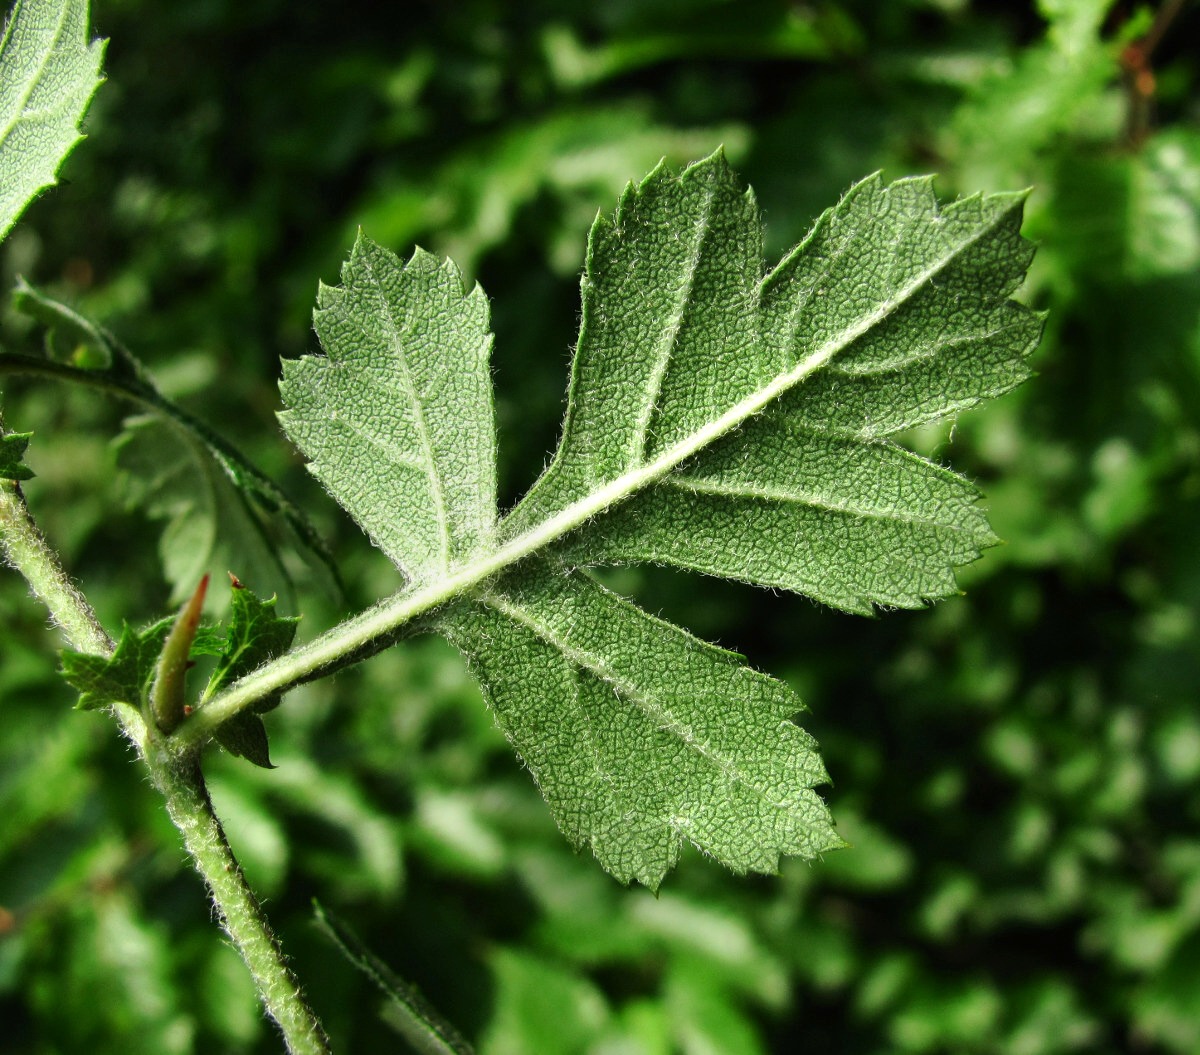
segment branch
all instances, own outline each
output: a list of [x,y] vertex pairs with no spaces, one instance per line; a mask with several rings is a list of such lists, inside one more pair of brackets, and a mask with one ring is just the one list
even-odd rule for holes
[[[168,751],[158,744],[138,708],[121,703],[112,708],[115,718],[150,768],[152,779],[165,798],[171,820],[179,830],[195,866],[209,888],[221,922],[251,971],[267,1012],[278,1025],[292,1055],[325,1055],[330,1050],[322,1027],[306,1003],[264,915],[246,880],[214,813],[194,751]],[[35,596],[44,604],[69,643],[79,651],[108,657],[115,646],[84,596],[73,584],[31,517],[18,484],[0,479],[0,546],[6,562],[25,578]]]
[[195,752],[170,753],[161,750],[150,764],[155,785],[163,795],[172,821],[182,834],[188,851],[209,887],[221,924],[239,951],[253,977],[266,1011],[279,1027],[291,1055],[327,1055],[331,1050],[322,1026],[307,1003],[258,902],[245,879],[211,804]]

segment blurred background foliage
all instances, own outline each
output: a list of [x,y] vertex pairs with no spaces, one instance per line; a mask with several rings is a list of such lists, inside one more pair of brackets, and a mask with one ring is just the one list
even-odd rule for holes
[[[799,600],[655,570],[620,573],[619,587],[795,684],[837,784],[827,794],[852,849],[766,877],[734,878],[692,853],[658,896],[620,886],[566,847],[453,651],[436,640],[413,640],[337,678],[296,691],[270,720],[275,772],[216,756],[209,765],[217,807],[341,1052],[397,1051],[375,992],[311,925],[314,895],[354,926],[379,956],[418,985],[485,1053],[1190,1053],[1200,1051],[1200,219],[1200,9],[1193,3],[929,0],[620,0],[321,5],[270,0],[97,0],[96,30],[111,39],[104,85],[62,186],[31,208],[0,254],[5,283],[19,273],[101,320],[147,362],[163,388],[238,444],[310,512],[332,544],[348,588],[339,599],[302,576],[291,603],[309,636],[395,587],[397,577],[308,477],[275,426],[277,358],[315,349],[309,318],[317,278],[334,283],[357,226],[404,255],[416,243],[453,256],[493,299],[504,500],[510,504],[533,479],[556,441],[587,225],[662,157],[683,164],[722,144],[765,208],[770,253],[782,252],[856,177],[936,171],[945,196],[1033,185],[1026,231],[1041,247],[1022,297],[1050,312],[1034,380],[1014,394],[910,440],[980,481],[1004,544],[964,573],[965,595],[929,611],[858,620]],[[222,942],[174,831],[110,722],[71,711],[45,618],[13,575],[0,585],[0,1046],[12,1052],[237,1053],[279,1050],[235,954]],[[180,469],[173,498],[153,499],[154,447],[120,435],[127,408],[88,392],[4,377],[7,424],[34,432],[28,500],[111,629],[162,614],[174,590],[163,569],[194,569],[198,531],[161,531],[208,515]],[[6,315],[2,341],[11,349],[41,338],[29,322]],[[258,590],[260,567],[233,548],[213,553]]]

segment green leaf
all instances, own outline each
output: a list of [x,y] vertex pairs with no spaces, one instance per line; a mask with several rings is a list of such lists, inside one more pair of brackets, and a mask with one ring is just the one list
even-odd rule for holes
[[42,355],[31,355],[0,351],[0,371],[53,377],[97,387],[130,401],[152,413],[131,417],[117,443],[119,465],[127,472],[127,501],[167,523],[159,545],[164,571],[173,588],[170,603],[181,604],[204,574],[221,575],[231,566],[253,571],[256,579],[275,591],[290,594],[293,583],[281,551],[295,550],[337,591],[341,581],[331,554],[310,520],[238,450],[160,392],[137,358],[107,329],[19,279],[12,299],[17,310],[41,323],[47,331]]
[[33,433],[4,433],[0,430],[0,479],[19,481],[30,479],[36,474],[21,462]]
[[[276,613],[277,598],[262,600],[231,574],[232,598],[230,618],[224,647],[206,688],[201,703],[210,698],[224,685],[247,673],[264,662],[288,650],[294,638],[300,617],[280,616]],[[278,698],[259,704],[259,710],[266,710],[278,704]]]
[[[282,617],[275,614],[276,599],[262,600],[231,575],[232,599],[230,619],[224,646],[200,702],[200,706],[226,684],[249,672],[266,661],[287,651],[295,636],[299,617]],[[242,712],[218,728],[215,738],[226,750],[263,768],[272,768],[265,726],[258,715],[274,708],[280,701],[280,695],[274,695],[258,702],[253,712]]]
[[409,1044],[413,1050],[421,1055],[471,1055],[473,1050],[453,1026],[441,1016],[416,988],[400,978],[368,948],[347,924],[315,900],[313,905],[317,926],[337,947],[353,966],[365,975],[389,998],[384,1017]]
[[623,883],[635,879],[653,889],[676,862],[685,839],[737,871],[774,872],[780,852],[812,857],[841,845],[826,808],[812,788],[828,779],[812,738],[789,720],[803,706],[784,684],[745,667],[738,656],[702,642],[681,629],[647,614],[577,571],[566,577],[534,564],[504,578],[495,590],[442,616],[436,625],[469,656],[499,723],[540,786],[561,829],[575,847],[590,846],[600,863]]
[[289,409],[280,415],[285,430],[310,460],[309,467],[380,548],[415,583],[431,581],[472,558],[489,544],[496,518],[495,449],[489,358],[492,343],[486,298],[478,287],[465,296],[457,268],[418,249],[407,264],[360,235],[342,272],[342,288],[320,287],[314,324],[327,355],[284,362],[280,390]]
[[774,871],[780,853],[812,857],[842,844],[814,787],[827,779],[812,739],[790,721],[801,705],[788,688],[609,592],[579,569],[596,564],[652,560],[802,593],[849,611],[869,613],[877,606],[917,607],[955,591],[953,571],[995,541],[970,482],[893,444],[893,435],[1009,390],[1029,375],[1026,360],[1041,332],[1041,316],[1009,300],[1033,255],[1020,233],[1023,194],[976,196],[939,209],[929,179],[864,180],[821,217],[803,243],[766,272],[758,207],[718,153],[676,175],[663,165],[623,195],[615,215],[596,219],[587,248],[582,319],[561,443],[548,470],[494,531],[493,430],[487,363],[486,307],[478,289],[464,296],[456,270],[418,251],[406,265],[360,236],[338,290],[321,289],[316,327],[328,354],[284,365],[285,427],[331,492],[411,580],[392,629],[417,614],[461,648],[483,685],[500,725],[538,782],[560,827],[576,847],[588,846],[614,876],[656,887],[688,840],[737,871]]
[[[116,703],[124,703],[140,709],[144,706],[161,651],[175,622],[175,617],[171,616],[158,621],[141,630],[136,630],[125,623],[115,650],[107,657],[64,649],[61,654],[63,675],[70,685],[81,692],[77,707],[84,710],[103,708]],[[200,626],[191,644],[190,653],[191,657],[217,654],[221,646],[221,639],[212,627]]]
[[6,24],[0,46],[0,239],[5,237],[27,205],[42,190],[55,184],[58,168],[82,137],[78,130],[91,99],[103,79],[99,72],[105,44],[97,39],[88,43],[88,6],[85,0],[17,0]]
[[488,961],[494,981],[491,1016],[480,1040],[480,1050],[487,1055],[524,1055],[535,1051],[544,1055],[572,1055],[589,1050],[589,1043],[611,1019],[611,1011],[604,995],[593,981],[564,965],[519,949],[497,947],[489,950]]
[[1041,330],[1039,316],[1005,299],[1022,278],[1033,251],[1019,236],[1021,195],[971,198],[939,211],[929,180],[863,181],[820,219],[806,241],[763,278],[758,209],[718,155],[675,177],[662,169],[625,194],[613,220],[600,217],[593,228],[583,285],[584,307],[563,438],[553,464],[501,529],[505,537],[569,514],[571,507],[601,490],[615,501],[643,492],[569,542],[561,553],[571,563],[659,561],[803,593],[850,611],[869,613],[873,604],[913,607],[955,591],[952,568],[971,561],[994,539],[968,482],[887,442],[895,433],[1008,390],[1029,375],[1025,360]]

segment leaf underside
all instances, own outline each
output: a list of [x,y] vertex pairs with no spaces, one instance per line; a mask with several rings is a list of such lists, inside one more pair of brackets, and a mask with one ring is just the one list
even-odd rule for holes
[[85,0],[17,0],[0,41],[0,239],[4,238],[25,208],[40,191],[54,184],[59,166],[82,137],[77,129],[102,78],[100,72],[105,43],[98,40],[88,43],[88,6]]
[[614,876],[656,887],[687,840],[737,871],[774,871],[780,853],[811,857],[841,844],[815,787],[828,779],[812,739],[790,720],[801,704],[785,686],[609,592],[582,568],[648,560],[797,592],[850,612],[871,613],[876,606],[917,607],[955,592],[954,569],[996,542],[969,481],[894,444],[894,434],[1002,393],[1023,380],[1042,325],[1039,315],[1008,299],[1022,279],[1033,250],[1019,235],[1023,195],[976,196],[939,209],[929,178],[857,184],[774,269],[764,272],[759,209],[719,153],[677,174],[662,166],[624,193],[614,215],[594,222],[582,282],[583,310],[561,442],[550,466],[514,511],[497,522],[486,300],[478,288],[464,294],[456,269],[418,250],[407,264],[360,236],[337,290],[322,288],[315,320],[325,353],[283,365],[284,426],[327,488],[408,577],[410,590],[446,591],[427,625],[449,637],[469,658],[502,728],[532,773],[568,840],[591,849]]

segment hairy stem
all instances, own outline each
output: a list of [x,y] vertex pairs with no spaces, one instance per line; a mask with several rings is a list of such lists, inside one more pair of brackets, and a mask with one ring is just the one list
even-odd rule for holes
[[[306,1003],[215,816],[194,752],[166,752],[156,745],[144,719],[135,707],[120,705],[113,708],[114,716],[149,766],[153,781],[165,797],[170,818],[179,830],[194,863],[209,888],[222,923],[250,969],[268,1013],[279,1025],[289,1051],[297,1055],[323,1055],[330,1050],[322,1027]],[[6,562],[25,578],[35,596],[43,603],[71,646],[82,652],[108,656],[115,646],[82,593],[73,584],[31,517],[18,484],[0,479],[0,549]]]
[[254,979],[267,1013],[279,1026],[291,1055],[326,1055],[331,1049],[321,1024],[308,1005],[259,904],[244,877],[211,804],[195,752],[167,754],[164,750],[151,764],[154,782],[165,798],[170,818],[182,834],[188,851],[209,887],[221,924],[237,947]]
[[30,515],[18,484],[0,479],[0,545],[6,562],[25,578],[32,592],[45,606],[56,624],[73,647],[80,651],[103,655],[111,654],[114,645],[89,604],[67,575],[53,550],[47,544]]

